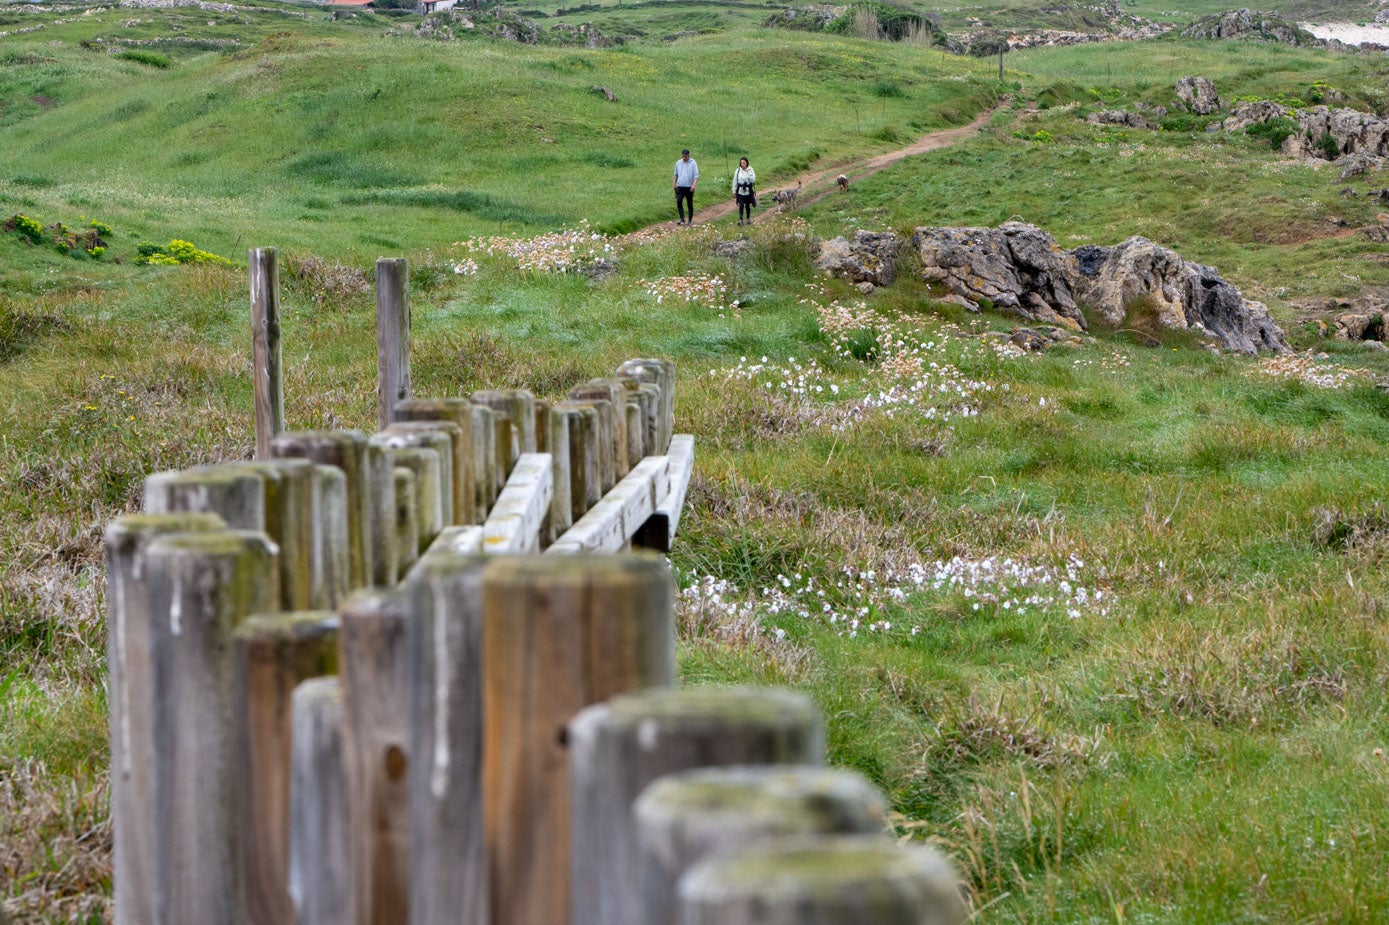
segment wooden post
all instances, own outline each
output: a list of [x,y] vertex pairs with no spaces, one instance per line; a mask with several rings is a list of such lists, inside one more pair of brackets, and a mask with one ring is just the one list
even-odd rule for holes
[[159,472],[147,477],[144,484],[144,512],[149,514],[212,513],[221,517],[230,528],[258,531],[265,530],[265,492],[263,479],[254,472],[209,468]]
[[484,523],[499,490],[497,471],[498,452],[497,447],[497,429],[494,412],[489,408],[472,404],[471,409],[471,429],[474,453],[475,507],[478,524]]
[[316,487],[312,519],[313,563],[310,606],[314,609],[334,609],[348,591],[351,574],[348,492],[346,476],[343,471],[335,466],[314,464]]
[[627,452],[628,458],[634,466],[646,457],[645,444],[646,422],[644,410],[638,398],[628,394],[625,405],[627,444]]
[[459,522],[457,510],[457,495],[461,487],[454,468],[466,459],[460,460],[457,426],[446,422],[397,422],[390,425],[380,436],[389,438],[400,445],[434,450],[440,454],[441,502],[443,509],[443,526],[452,526]]
[[493,389],[475,391],[471,397],[473,403],[489,407],[499,414],[504,414],[511,422],[513,430],[513,446],[511,451],[514,458],[524,453],[538,452],[536,425],[535,397],[530,391],[522,389]]
[[457,433],[450,431],[455,440],[454,474],[455,478],[455,522],[460,525],[481,524],[486,518],[478,518],[475,496],[476,473],[473,461],[477,452],[473,442],[472,404],[464,398],[444,399],[413,399],[396,404],[395,414],[398,422],[442,422],[458,427]]
[[395,481],[394,451],[382,446],[368,443],[365,449],[365,499],[370,520],[370,543],[367,549],[367,573],[371,587],[390,588],[396,584],[397,578]]
[[410,668],[408,642],[409,594],[396,590],[357,593],[340,606],[339,666],[344,708],[344,753],[348,787],[350,876],[353,886],[352,925],[397,925],[408,920],[409,872],[409,801],[408,797]]
[[552,416],[559,418],[561,422],[552,423],[552,436],[555,428],[562,426],[568,433],[570,493],[572,505],[571,522],[580,518],[600,500],[605,490],[602,483],[600,449],[601,443],[597,410],[587,402],[556,402],[552,407]]
[[487,925],[487,866],[484,852],[482,806],[482,572],[485,559],[474,552],[431,548],[411,574],[410,734],[411,772],[411,925]]
[[225,530],[225,522],[214,514],[142,515],[123,516],[106,527],[108,699],[111,756],[110,763],[115,918],[118,925],[165,922],[158,912],[164,889],[155,841],[162,768],[155,759],[169,739],[169,731],[161,724],[163,705],[161,682],[165,676],[155,668],[167,659],[168,617],[155,614],[150,604],[149,589],[143,577],[145,548],[157,537],[180,533]]
[[629,395],[629,402],[634,396],[642,406],[646,429],[643,439],[644,455],[658,455],[667,452],[667,444],[661,442],[662,415],[662,403],[661,392],[658,386],[648,383],[641,383],[637,380],[623,379],[637,386],[634,393]]
[[493,419],[495,431],[494,443],[496,454],[495,470],[496,480],[496,491],[500,493],[519,455],[515,452],[519,443],[515,437],[511,420],[507,414],[493,411]]
[[290,611],[306,610],[310,607],[312,595],[314,547],[314,496],[317,486],[313,462],[301,459],[267,459],[250,462],[231,462],[193,471],[210,469],[254,473],[263,480],[265,508],[265,533],[279,546],[280,580],[282,599],[279,609]]
[[661,411],[657,445],[649,453],[663,453],[674,433],[674,405],[675,365],[672,361],[657,359],[635,359],[624,362],[619,368],[617,374],[619,378],[631,378],[643,383],[655,385],[659,388],[661,396]]
[[351,881],[349,875],[347,846],[349,841],[342,733],[342,699],[339,679],[325,677],[302,682],[292,693],[292,764],[290,790],[290,847],[288,885],[297,925],[341,925],[349,921]]
[[569,850],[570,802],[564,735],[566,723],[583,707],[624,691],[673,684],[675,673],[672,589],[667,565],[657,556],[498,557],[484,571],[483,609],[484,631],[484,806],[492,925],[552,925],[569,922],[570,865]]
[[674,536],[677,530],[693,468],[694,456],[694,439],[692,435],[677,435],[670,440],[667,452],[670,461],[669,490],[650,517],[632,537],[633,545],[666,553],[670,551]]
[[553,468],[553,492],[543,545],[547,546],[571,527],[573,520],[572,480],[571,475],[571,455],[569,439],[568,419],[564,413],[553,409],[546,402],[543,432],[545,451],[550,454]]
[[358,431],[339,430],[335,431],[300,431],[281,434],[272,442],[272,454],[277,458],[304,458],[321,465],[335,466],[343,471],[346,481],[347,497],[348,559],[349,569],[347,586],[349,590],[364,587],[371,583],[372,498],[370,493],[366,435]]
[[144,560],[151,619],[167,622],[167,648],[153,668],[159,726],[167,731],[167,738],[156,742],[154,813],[136,823],[153,826],[157,888],[155,925],[185,923],[240,925],[244,922],[236,876],[240,816],[236,802],[235,672],[231,636],[237,624],[249,614],[273,610],[279,601],[278,572],[273,545],[259,532],[230,531],[183,533],[156,538],[148,547]]
[[372,436],[371,441],[389,450],[394,467],[403,467],[412,472],[415,478],[414,502],[418,529],[415,554],[428,545],[433,539],[452,519],[452,454],[446,437],[441,434],[408,435],[384,433]]
[[710,687],[684,690],[651,690],[619,696],[583,711],[569,725],[570,764],[573,793],[573,925],[638,925],[674,921],[666,908],[660,916],[646,914],[633,890],[640,873],[638,838],[631,806],[646,786],[666,773],[698,767],[735,764],[822,764],[825,734],[818,710],[806,696],[782,690]]
[[949,863],[933,849],[923,846],[901,846],[879,836],[843,835],[774,842],[711,857],[689,870],[679,882],[680,925],[835,925],[863,922],[878,925],[961,925],[967,918],[957,875]]
[[408,261],[403,258],[380,258],[377,262],[376,278],[377,288],[377,334],[379,382],[378,389],[378,426],[383,429],[393,420],[396,404],[411,397],[410,348],[410,313],[408,301]]
[[288,888],[290,819],[292,693],[301,681],[335,672],[338,619],[331,612],[299,612],[249,617],[235,631],[237,692],[235,720],[239,738],[234,775],[238,790],[240,848],[238,877],[241,891],[243,921],[249,925],[281,925],[295,920]]
[[253,389],[256,444],[256,459],[270,459],[272,439],[284,428],[279,285],[276,248],[256,248],[249,251],[249,267],[252,333]]
[[[846,771],[804,767],[741,766],[697,769],[666,775],[648,786],[630,808],[638,843],[639,903],[627,895],[628,922],[675,922],[678,918],[676,890],[680,876],[701,859],[778,838],[827,834],[880,834],[884,831],[886,803],[876,789],[859,775]],[[624,919],[609,919],[615,925]]]
[[548,431],[550,416],[550,401],[542,399],[535,399],[533,404],[534,412],[534,429],[537,452],[550,452],[548,441]]
[[625,390],[619,380],[596,379],[570,390],[570,400],[591,403],[599,411],[603,443],[602,459],[605,492],[630,470],[627,457],[626,414]]
[[395,525],[395,548],[397,576],[404,576],[416,562],[420,554],[421,532],[419,525],[420,507],[416,498],[418,482],[414,471],[398,465],[394,470],[394,496],[396,508]]

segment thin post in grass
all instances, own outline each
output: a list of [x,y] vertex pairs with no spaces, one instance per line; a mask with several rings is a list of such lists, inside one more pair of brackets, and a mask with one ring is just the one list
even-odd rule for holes
[[773,841],[715,855],[696,864],[679,880],[680,925],[839,925],[862,922],[877,925],[962,925],[967,916],[954,869],[937,851],[921,845],[901,846],[881,836],[837,835]]
[[564,741],[566,723],[582,708],[624,691],[673,684],[675,672],[672,588],[667,564],[657,556],[496,557],[483,573],[483,618],[484,804],[492,925],[553,925],[570,921],[570,789]]
[[238,875],[244,920],[249,925],[275,925],[294,920],[289,887],[292,694],[301,681],[335,672],[338,619],[330,612],[299,612],[252,616],[240,624],[235,631],[238,747],[235,772],[240,832]]
[[276,248],[254,248],[249,251],[249,268],[252,334],[253,383],[256,459],[270,459],[272,439],[284,429],[279,278]]
[[288,886],[297,925],[342,925],[349,922],[351,887],[348,853],[349,837],[343,743],[343,706],[340,681],[334,676],[303,681],[293,692],[291,710],[292,717]]
[[376,267],[378,374],[378,426],[383,429],[392,421],[397,404],[411,397],[410,346],[410,313],[408,301],[408,261],[404,258],[379,258]]
[[246,615],[273,611],[280,600],[274,546],[259,532],[231,531],[183,533],[157,538],[149,545],[144,560],[151,619],[168,621],[167,646],[153,667],[159,724],[168,736],[155,742],[154,813],[136,823],[153,826],[158,890],[154,903],[156,925],[196,922],[212,925],[241,925],[244,921],[236,875],[241,820],[237,805],[236,733],[231,719],[238,713],[232,633]]
[[487,925],[487,865],[484,849],[482,807],[482,572],[486,559],[477,553],[480,543],[458,551],[435,544],[410,575],[411,612],[410,675],[410,737],[411,887],[410,904],[412,925]]
[[641,871],[633,803],[648,784],[665,774],[697,767],[737,764],[823,764],[824,731],[818,708],[803,695],[779,689],[711,688],[652,690],[618,696],[583,711],[568,725],[573,806],[572,817],[573,925],[638,925],[674,921],[665,903],[661,915],[650,914],[632,895]]
[[361,592],[340,605],[339,665],[344,711],[344,749],[348,796],[350,877],[353,888],[353,925],[394,925],[408,920],[410,854],[408,779],[410,760],[408,718],[410,700],[409,597],[404,590]]
[[635,878],[639,885],[637,901],[628,898],[627,907],[636,909],[629,921],[646,923],[677,921],[677,883],[685,871],[706,857],[779,838],[814,835],[850,834],[881,835],[885,827],[886,801],[868,781],[853,772],[813,767],[743,765],[699,768],[668,774],[651,783],[629,808],[639,844]]
[[165,515],[124,515],[106,528],[104,540],[107,570],[107,658],[111,759],[110,763],[115,921],[120,925],[139,925],[162,922],[156,912],[163,893],[162,868],[156,851],[157,819],[162,771],[156,757],[169,737],[158,679],[164,675],[156,669],[167,656],[168,615],[157,615],[150,604],[149,586],[144,577],[144,555],[149,544],[162,535],[225,530],[225,522],[213,513]]

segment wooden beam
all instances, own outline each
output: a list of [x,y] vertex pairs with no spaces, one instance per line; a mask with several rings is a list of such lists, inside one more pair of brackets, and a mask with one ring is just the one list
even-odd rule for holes
[[610,553],[621,551],[656,509],[658,499],[666,496],[670,489],[670,459],[665,456],[652,456],[644,459],[621,481],[547,550],[547,554]]
[[679,522],[693,469],[694,457],[694,437],[690,435],[677,435],[670,440],[668,455],[670,460],[670,489],[657,506],[651,516],[633,536],[632,545],[669,553]]
[[542,541],[542,530],[551,507],[554,479],[552,457],[547,453],[527,453],[520,457],[484,526],[484,551],[488,554],[519,554],[539,552]]

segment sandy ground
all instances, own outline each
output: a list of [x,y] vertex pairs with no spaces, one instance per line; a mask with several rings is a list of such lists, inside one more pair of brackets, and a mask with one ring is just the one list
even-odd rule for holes
[[1347,23],[1300,23],[1301,27],[1321,39],[1336,39],[1346,44],[1357,45],[1368,43],[1389,46],[1389,24],[1372,24],[1363,26]]

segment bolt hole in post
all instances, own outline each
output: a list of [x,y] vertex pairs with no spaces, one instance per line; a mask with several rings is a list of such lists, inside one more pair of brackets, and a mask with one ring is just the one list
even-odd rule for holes
[[391,745],[384,751],[383,760],[383,767],[389,780],[396,781],[402,780],[406,772],[408,763],[405,753],[399,746]]

